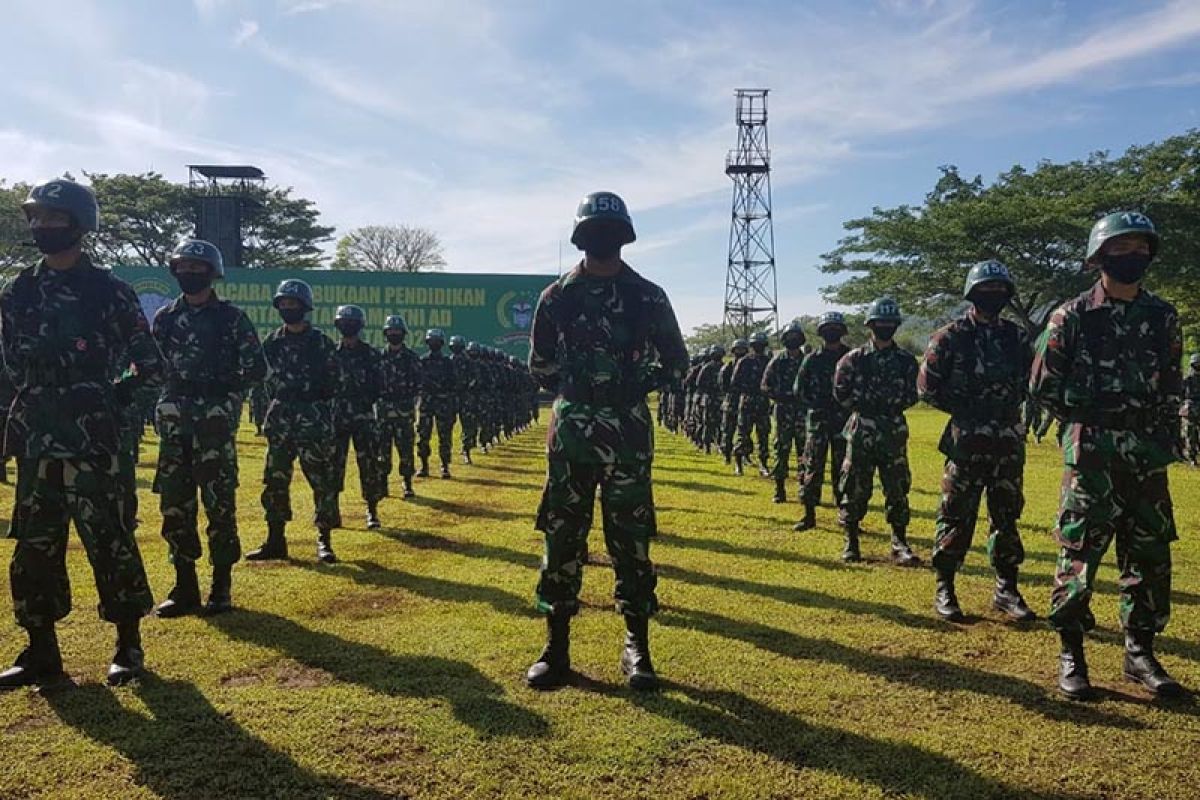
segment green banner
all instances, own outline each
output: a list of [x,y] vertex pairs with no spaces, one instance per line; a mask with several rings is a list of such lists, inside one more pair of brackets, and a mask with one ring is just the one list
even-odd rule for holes
[[[228,269],[224,280],[215,284],[218,294],[244,310],[263,336],[281,324],[271,300],[281,280],[296,277],[312,285],[316,305],[311,320],[336,339],[333,320],[337,306],[351,304],[361,306],[368,316],[366,339],[378,346],[383,345],[382,325],[389,314],[402,314],[409,328],[409,344],[421,349],[425,330],[434,327],[442,328],[448,337],[457,334],[468,340],[495,347],[523,359],[527,358],[531,321],[539,294],[556,276],[548,275],[455,274],[447,273],[391,273],[321,270],[307,271]],[[113,271],[135,288],[148,319],[180,293],[170,273],[154,267],[120,266]]]

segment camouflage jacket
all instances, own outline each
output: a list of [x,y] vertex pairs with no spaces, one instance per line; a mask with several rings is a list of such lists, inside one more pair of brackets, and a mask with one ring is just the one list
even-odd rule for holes
[[722,396],[722,408],[727,410],[732,409],[736,410],[738,403],[738,395],[732,388],[732,376],[737,364],[741,359],[735,356],[731,361],[724,364],[720,369],[718,376],[718,386]]
[[1183,382],[1183,402],[1180,409],[1180,415],[1194,420],[1200,418],[1200,372],[1190,368]]
[[940,451],[951,459],[984,462],[1000,458],[1016,457],[1023,453],[1024,427],[1021,415],[1032,361],[1032,349],[1024,328],[1008,320],[1000,319],[991,324],[978,322],[971,310],[962,317],[941,328],[931,337],[918,376],[918,395],[922,400],[950,415],[939,444]]
[[[25,269],[0,292],[0,335],[4,360],[17,388],[6,427],[5,453],[34,458],[70,458],[119,452],[119,408],[131,404],[134,390],[147,382],[158,382],[163,364],[134,290],[84,255],[74,267],[58,272],[42,263]],[[116,357],[125,350],[133,367],[114,384]]]
[[1030,393],[1063,422],[1062,443],[1066,464],[1099,469],[1115,456],[1135,468],[1157,468],[1178,458],[1178,413],[1182,392],[1182,342],[1176,310],[1171,304],[1144,290],[1131,302],[1112,301],[1098,280],[1094,287],[1055,310],[1037,343],[1030,382]]
[[797,406],[801,405],[801,399],[795,389],[795,381],[804,357],[802,353],[792,356],[785,350],[773,356],[764,371],[761,383],[761,391],[775,402]]
[[548,455],[584,463],[624,463],[653,459],[652,421],[644,398],[652,391],[683,375],[689,359],[672,307],[664,291],[625,264],[615,277],[599,278],[585,273],[582,263],[541,292],[531,332],[530,371],[541,385],[556,394],[548,436]]
[[430,351],[421,357],[421,377],[422,381],[421,392],[422,397],[448,397],[453,396],[455,389],[455,382],[454,365],[444,351]]
[[182,296],[158,311],[151,328],[164,359],[165,381],[162,396],[169,399],[228,400],[231,395],[242,395],[266,376],[266,362],[256,330],[245,313],[228,301],[220,300],[215,293],[201,306],[190,306]]
[[333,436],[331,402],[335,396],[340,382],[340,370],[333,342],[317,328],[309,326],[299,333],[290,333],[284,325],[266,336],[263,347],[268,366],[268,374],[264,384],[269,400],[264,427],[269,436],[273,433],[313,438]]
[[848,352],[836,365],[833,384],[833,396],[850,414],[844,432],[848,441],[880,437],[884,446],[899,445],[907,439],[907,427],[903,412],[918,401],[916,382],[918,368],[916,357],[897,345],[881,348],[870,342]]
[[454,382],[454,392],[461,398],[478,390],[479,386],[479,370],[476,361],[465,353],[450,355]]
[[697,392],[705,395],[713,399],[719,400],[719,375],[724,364],[720,361],[708,360],[701,368],[697,377],[696,384]]
[[692,393],[697,391],[697,384],[701,370],[706,362],[702,361],[687,367],[682,382],[682,386],[685,392]]
[[730,387],[732,392],[741,395],[748,395],[757,396],[762,394],[762,377],[768,362],[768,357],[766,353],[759,355],[752,351],[741,359],[737,361],[731,375]]
[[407,418],[413,415],[421,385],[421,361],[415,352],[406,346],[396,350],[385,348],[381,356],[382,389],[377,406],[378,417],[381,421]]
[[803,405],[808,409],[808,419],[811,424],[820,421],[845,423],[845,411],[833,396],[833,383],[836,367],[841,358],[849,352],[849,348],[843,344],[833,348],[822,348],[804,358],[794,380],[793,389]]
[[375,403],[379,397],[383,382],[379,351],[367,342],[360,340],[353,346],[348,346],[344,340],[337,344],[335,354],[339,367],[339,382],[333,402],[333,415],[335,426],[349,425],[353,423],[371,422],[375,420]]

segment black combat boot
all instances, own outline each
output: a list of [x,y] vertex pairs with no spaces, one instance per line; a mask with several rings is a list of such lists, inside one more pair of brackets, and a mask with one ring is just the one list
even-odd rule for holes
[[997,569],[997,575],[992,608],[1005,614],[1014,621],[1031,621],[1036,619],[1037,615],[1028,606],[1018,589],[1017,579],[1018,573],[1016,567],[1006,567]]
[[45,685],[53,682],[61,677],[63,672],[62,661],[54,628],[52,625],[27,628],[29,644],[17,657],[12,667],[0,673],[0,690],[5,690],[34,685]]
[[489,446],[487,442],[483,442],[480,446],[481,451],[485,454],[489,454]]
[[627,633],[620,661],[621,670],[627,677],[630,688],[637,690],[652,690],[658,687],[658,679],[652,664],[648,640],[648,617],[642,616],[624,615]]
[[768,459],[765,457],[760,457],[759,462],[759,473],[761,477],[767,478],[771,476],[771,472],[768,466]]
[[841,557],[842,561],[848,563],[854,563],[862,561],[859,544],[859,539],[860,531],[857,523],[845,523],[844,528],[845,533],[844,540],[844,547]]
[[415,476],[425,478],[429,477],[429,465],[427,456],[420,459],[421,465]]
[[731,453],[723,451],[722,453],[725,465],[729,465],[732,461],[732,457]]
[[473,463],[469,449],[464,449],[462,452],[463,463],[466,465],[472,465]]
[[410,499],[416,496],[413,487],[413,481],[412,476],[404,476],[404,486],[403,499]]
[[285,535],[285,521],[270,521],[268,525],[268,535],[266,541],[257,549],[246,554],[246,560],[251,561],[274,560],[286,560],[288,556],[288,550]]
[[734,474],[737,476],[743,476],[744,472],[743,467],[743,457],[740,455],[734,455]]
[[810,504],[806,504],[805,509],[805,514],[803,518],[793,526],[793,530],[800,532],[809,530],[816,527],[815,505]]
[[334,564],[338,560],[331,546],[331,531],[327,528],[321,528],[318,530],[317,551],[317,557],[320,562],[327,564]]
[[1140,684],[1158,697],[1178,697],[1184,694],[1184,688],[1165,671],[1153,653],[1153,641],[1156,633],[1151,630],[1127,630],[1125,634],[1125,645],[1124,674],[1127,680]]
[[451,478],[451,475],[448,462],[443,461],[441,465],[441,469],[440,476],[443,479],[447,479]]
[[1088,676],[1088,667],[1085,659],[1082,630],[1068,631],[1062,629],[1059,633],[1061,642],[1061,650],[1059,658],[1059,678],[1058,683],[1061,693],[1071,699],[1080,700],[1090,699],[1094,694]]
[[212,616],[228,612],[233,609],[231,596],[232,568],[231,564],[214,565],[210,595],[203,609],[203,615]]
[[907,542],[906,529],[902,526],[894,526],[891,541],[891,560],[898,565],[908,567],[918,567],[922,562],[912,551]]
[[368,507],[366,518],[366,527],[371,530],[378,529],[382,526],[378,514],[378,501],[371,501],[367,503]]
[[141,644],[139,619],[117,623],[117,634],[116,650],[107,674],[107,683],[111,686],[124,685],[141,676],[144,666],[144,654]]
[[176,618],[195,613],[200,609],[201,600],[195,563],[178,557],[174,564],[176,576],[175,586],[169,593],[167,598],[156,609],[157,615],[162,618]]
[[961,622],[965,620],[965,616],[961,609],[956,594],[954,582],[955,578],[955,570],[939,568],[937,572],[934,606],[935,613],[943,619],[952,622]]
[[773,503],[785,503],[787,500],[786,495],[785,480],[780,478],[776,478],[775,483],[775,493],[773,497]]
[[566,684],[570,678],[569,638],[570,614],[555,610],[546,615],[547,625],[547,643],[539,658],[526,672],[526,682],[529,687],[537,689],[546,689],[558,687]]

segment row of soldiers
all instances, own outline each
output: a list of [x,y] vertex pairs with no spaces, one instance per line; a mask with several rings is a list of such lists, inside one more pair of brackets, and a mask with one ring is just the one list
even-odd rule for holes
[[[286,526],[292,515],[290,488],[296,460],[313,492],[318,559],[335,563],[330,531],[342,525],[339,505],[350,444],[356,451],[369,528],[379,527],[378,503],[387,495],[393,448],[398,451],[406,498],[413,496],[412,476],[427,476],[432,432],[437,429],[443,476],[448,478],[453,426],[461,420],[464,460],[477,445],[484,450],[528,426],[536,414],[536,385],[518,361],[451,336],[447,355],[445,333],[434,328],[424,336],[429,351],[421,357],[406,345],[407,326],[400,315],[386,318],[382,352],[363,341],[364,311],[347,305],[336,310],[337,344],[308,321],[314,307],[312,288],[301,280],[283,280],[272,300],[283,323],[261,341],[247,315],[213,290],[225,273],[220,251],[206,240],[185,240],[171,253],[168,266],[182,293],[148,324],[133,288],[90,260],[83,238],[99,228],[99,208],[92,190],[66,178],[35,185],[22,207],[43,260],[22,272],[0,291],[0,332],[5,374],[16,386],[5,422],[4,453],[17,459],[16,497],[9,535],[16,540],[10,571],[15,616],[30,642],[0,679],[0,689],[46,682],[63,672],[55,626],[72,608],[65,558],[69,522],[74,521],[94,570],[101,618],[117,625],[117,647],[107,674],[110,685],[126,684],[144,670],[139,619],[153,609],[165,619],[197,612],[216,614],[231,610],[232,567],[242,556],[236,521],[237,431],[246,394],[258,386],[262,402],[259,419],[267,444],[261,501],[268,525],[267,541],[245,557],[252,560],[287,558]],[[134,532],[137,497],[134,470],[143,417],[135,398],[150,392],[157,396],[153,417],[160,443],[153,491],[159,494],[163,529],[176,581],[166,600],[155,607]],[[196,566],[202,554],[197,518],[200,504],[206,513],[213,588],[202,606]],[[413,464],[414,423],[421,471]]]

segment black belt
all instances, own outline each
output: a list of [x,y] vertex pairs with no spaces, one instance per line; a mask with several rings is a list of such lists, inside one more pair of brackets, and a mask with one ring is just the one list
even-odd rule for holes
[[602,384],[585,386],[573,385],[567,385],[562,388],[560,396],[569,402],[576,402],[607,407],[623,407],[636,405],[642,398],[633,394],[628,388],[620,385]]

